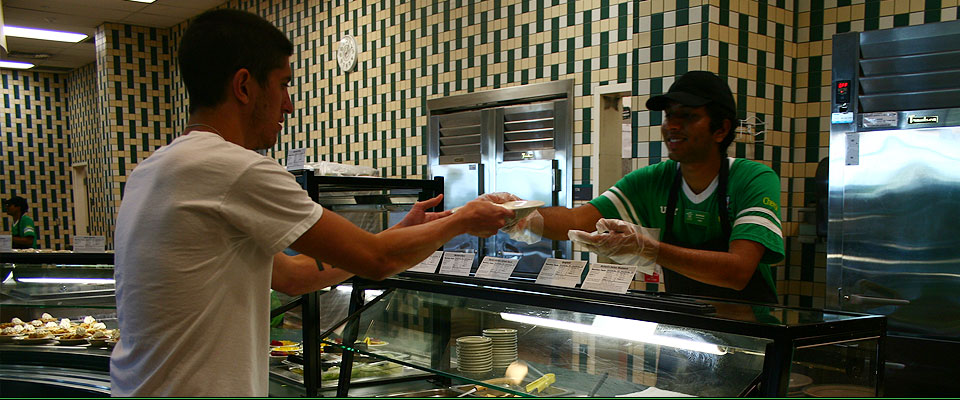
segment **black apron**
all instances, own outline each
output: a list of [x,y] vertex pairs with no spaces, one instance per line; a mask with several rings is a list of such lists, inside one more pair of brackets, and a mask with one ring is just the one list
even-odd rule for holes
[[[774,289],[766,281],[757,267],[747,285],[743,290],[737,290],[711,285],[694,280],[667,268],[662,268],[667,293],[674,293],[767,303],[779,303]],[[681,189],[682,179],[681,170],[678,168],[670,190],[665,217],[665,225],[662,237],[663,242],[686,248],[703,250],[727,252],[729,248],[729,243],[732,227],[727,209],[727,193],[729,170],[729,162],[725,156],[721,163],[717,193],[717,201],[722,233],[721,237],[698,244],[687,243],[674,239],[672,233],[679,193]]]

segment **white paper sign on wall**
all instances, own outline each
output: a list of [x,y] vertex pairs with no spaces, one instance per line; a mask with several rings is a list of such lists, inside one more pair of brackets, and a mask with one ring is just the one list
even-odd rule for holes
[[11,252],[12,250],[12,235],[0,235],[0,252]]
[[105,252],[105,236],[90,236],[78,235],[74,237],[74,252],[81,253],[100,253]]
[[304,168],[305,160],[305,148],[299,148],[295,149],[291,149],[287,154],[287,170],[300,170]]

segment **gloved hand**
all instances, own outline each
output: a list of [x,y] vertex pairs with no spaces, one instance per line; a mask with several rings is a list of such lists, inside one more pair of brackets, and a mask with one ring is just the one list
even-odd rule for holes
[[567,233],[570,240],[581,244],[589,251],[599,255],[608,257],[618,263],[626,265],[638,265],[642,272],[648,268],[652,272],[659,250],[659,241],[653,238],[647,229],[641,226],[615,219],[599,219],[596,225],[597,231],[592,233],[576,230],[571,230]]
[[[535,243],[540,241],[542,237],[544,228],[544,219],[538,211],[534,210],[527,215],[513,219],[508,219],[505,226],[501,230],[509,235],[511,239],[523,242],[529,244]],[[497,204],[501,204],[513,201],[521,201],[522,199],[510,193],[504,192],[494,192],[485,194],[478,197],[477,200],[489,201]]]

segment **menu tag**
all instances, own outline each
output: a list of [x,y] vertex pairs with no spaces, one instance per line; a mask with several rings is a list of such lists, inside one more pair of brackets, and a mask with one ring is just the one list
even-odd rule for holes
[[74,252],[79,253],[100,253],[105,252],[105,236],[90,236],[78,235],[74,237]]
[[295,149],[288,150],[286,161],[287,165],[287,170],[300,170],[304,168],[305,158],[305,148],[299,148]]
[[486,256],[481,262],[475,275],[475,277],[502,280],[508,280],[512,274],[520,259],[512,259]]
[[439,273],[444,274],[462,276],[469,276],[470,270],[472,266],[475,255],[474,253],[452,252],[444,252],[442,261]]
[[553,258],[548,258],[544,263],[535,283],[571,288],[580,283],[580,279],[582,272],[586,265],[587,261],[577,260],[565,260]]
[[12,252],[12,235],[0,235],[0,252]]
[[631,266],[612,264],[596,263],[592,263],[587,275],[585,278],[581,287],[583,289],[617,293],[626,293],[636,273],[637,266]]
[[408,271],[430,273],[435,273],[442,257],[444,253],[443,251],[435,251],[435,252],[422,261],[416,265],[408,269]]

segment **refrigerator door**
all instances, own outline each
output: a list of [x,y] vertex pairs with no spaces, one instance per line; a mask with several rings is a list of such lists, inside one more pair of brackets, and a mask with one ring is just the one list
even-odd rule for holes
[[[437,165],[431,166],[431,176],[444,176],[444,207],[448,210],[461,206],[474,199],[482,193],[483,184],[483,164],[459,164]],[[445,250],[476,253],[478,249],[482,248],[483,240],[475,236],[464,234],[456,237],[445,244],[443,248]]]
[[[525,200],[541,200],[548,206],[555,206],[556,202],[554,178],[556,173],[554,160],[540,160],[512,161],[498,163],[496,170],[496,192],[509,192]],[[554,245],[552,240],[543,239],[538,242],[531,244],[513,240],[501,230],[493,240],[489,240],[487,244],[488,254],[506,258],[517,258],[522,256],[514,273],[523,274],[538,274],[546,258],[554,257],[553,253]]]
[[888,315],[888,332],[894,335],[917,336],[960,342],[960,225],[957,221],[960,214],[960,128],[929,128],[833,134],[832,141],[843,141],[842,154],[831,154],[830,204],[831,216],[828,246],[828,263],[839,267],[837,300],[842,310]]

